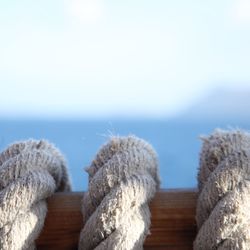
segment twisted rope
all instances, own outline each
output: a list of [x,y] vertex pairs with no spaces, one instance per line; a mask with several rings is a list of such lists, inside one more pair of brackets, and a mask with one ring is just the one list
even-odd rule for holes
[[6,250],[31,249],[35,248],[35,241],[42,229],[46,215],[47,207],[45,199],[50,196],[56,191],[70,191],[70,185],[65,162],[63,156],[54,146],[43,140],[39,141],[31,140],[17,143],[12,145],[0,154],[0,249]]
[[153,197],[159,185],[158,170],[156,154],[153,149],[149,144],[142,140],[132,136],[127,137],[114,137],[105,145],[101,148],[95,159],[87,170],[89,177],[89,191],[84,195],[82,208],[86,223],[80,235],[79,249],[84,250],[93,249],[100,250],[117,249],[121,250],[142,249],[145,238],[149,232],[150,220],[150,213],[148,203]]
[[250,249],[250,134],[239,131],[221,131],[219,130],[204,140],[200,160],[200,167],[198,175],[199,194],[197,206],[197,213],[196,217],[198,229],[198,234],[194,243],[194,250],[203,249]]

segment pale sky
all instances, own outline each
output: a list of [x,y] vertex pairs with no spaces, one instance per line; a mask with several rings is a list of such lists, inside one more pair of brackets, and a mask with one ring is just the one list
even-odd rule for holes
[[226,87],[250,89],[250,0],[172,1],[163,0],[155,1],[134,1],[70,0],[16,1],[0,1],[0,117],[102,117],[106,116],[161,117],[178,114],[194,103],[196,99],[214,89]]

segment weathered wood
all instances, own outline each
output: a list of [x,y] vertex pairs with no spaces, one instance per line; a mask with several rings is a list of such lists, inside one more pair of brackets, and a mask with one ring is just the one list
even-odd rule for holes
[[[186,189],[184,190],[180,189],[178,190],[162,190],[157,193],[150,205],[152,216],[151,234],[147,237],[144,249],[149,250],[169,250],[187,250],[192,249],[192,244],[196,233],[195,212],[197,194],[196,190]],[[81,202],[83,193],[72,192],[74,193],[58,193],[48,199],[48,213],[46,219],[44,228],[37,242],[38,250],[47,249],[54,249],[61,250],[77,249],[79,234],[83,226],[83,221],[81,211]]]

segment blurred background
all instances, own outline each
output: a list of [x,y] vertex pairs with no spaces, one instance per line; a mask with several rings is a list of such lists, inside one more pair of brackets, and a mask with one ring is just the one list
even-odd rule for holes
[[88,166],[99,148],[112,135],[120,135],[135,134],[149,141],[158,151],[162,188],[195,187],[201,142],[198,136],[209,134],[216,128],[250,128],[250,0],[172,1],[160,0],[156,1],[72,0],[36,1],[26,0],[22,1],[10,0],[0,2],[0,151],[14,141],[32,138],[45,138],[53,142],[66,156],[70,169],[74,190],[87,190],[87,175],[84,171],[84,167]]

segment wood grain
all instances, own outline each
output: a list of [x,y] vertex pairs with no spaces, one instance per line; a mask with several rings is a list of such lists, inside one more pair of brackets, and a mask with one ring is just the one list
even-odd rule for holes
[[[162,190],[157,193],[150,206],[152,216],[151,233],[146,239],[144,247],[145,250],[178,250],[191,250],[193,241],[196,233],[195,212],[197,196],[197,191],[192,189],[177,189],[175,190]],[[72,249],[77,249],[79,234],[83,226],[83,221],[81,211],[81,202],[83,193],[77,192],[70,193],[57,193],[48,199],[48,213],[46,219],[44,228],[37,242],[37,246],[38,250],[47,249],[67,250]]]

